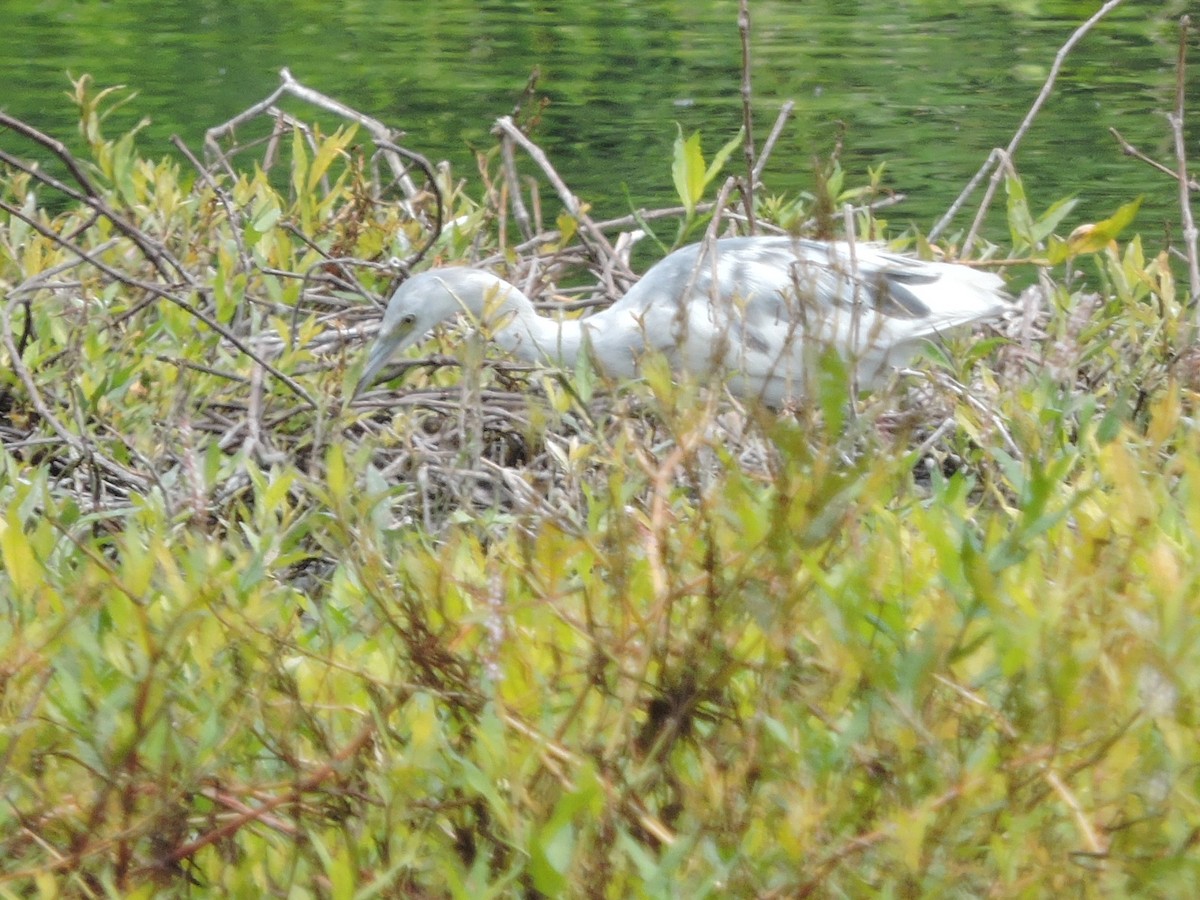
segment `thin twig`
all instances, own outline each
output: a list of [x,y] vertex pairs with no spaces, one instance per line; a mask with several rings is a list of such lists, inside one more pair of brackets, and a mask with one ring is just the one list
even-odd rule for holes
[[502,134],[500,143],[501,155],[504,174],[508,188],[509,200],[514,218],[524,240],[530,240],[533,236],[529,214],[524,204],[513,149],[513,141],[509,135]]
[[[1142,162],[1159,172],[1170,177],[1174,180],[1178,178],[1178,173],[1174,170],[1149,156],[1140,150],[1123,136],[1119,130],[1114,127],[1110,127],[1109,132],[1117,143],[1123,154]],[[1190,176],[1187,181],[1188,186],[1191,191],[1200,191],[1200,183]]]
[[782,106],[777,116],[773,127],[767,138],[751,172],[751,182],[756,185],[761,182],[762,175],[770,155],[794,109],[794,101],[788,100]]
[[200,161],[182,139],[175,135],[171,135],[171,142],[188,160],[196,171],[198,176],[209,188],[224,210],[227,218],[231,225],[229,232],[232,236],[238,251],[238,255],[243,272],[250,272],[253,267],[252,258],[245,243],[243,218],[229,197],[228,192],[221,188],[211,173]]
[[[616,256],[613,247],[592,219],[584,212],[582,203],[570,190],[558,174],[543,151],[526,136],[513,122],[510,116],[503,116],[496,120],[495,129],[498,133],[507,135],[527,153],[544,173],[569,213],[580,225],[580,234],[592,248],[601,264]],[[636,276],[618,258],[613,266],[629,279],[636,280]]]
[[933,227],[928,234],[928,240],[932,242],[938,239],[978,187],[983,180],[999,162],[1002,157],[1003,151],[996,147],[991,152],[985,162],[970,180],[940,219]]
[[429,251],[440,237],[445,221],[445,198],[434,167],[424,155],[399,145],[390,140],[376,138],[376,144],[383,150],[388,151],[418,166],[424,175],[427,183],[434,196],[435,206],[435,219],[429,231],[429,239],[418,251],[405,262],[405,266],[410,268],[420,261]]
[[[1010,163],[1019,145],[1032,126],[1034,120],[1050,96],[1066,58],[1074,48],[1099,21],[1125,2],[1125,0],[1109,0],[1101,8],[1075,30],[1057,52],[1047,77],[1037,97],[1003,152]],[[957,201],[929,233],[930,240],[935,240],[944,230],[962,202]],[[972,191],[983,175],[998,163],[993,152],[968,185]],[[995,192],[994,187],[986,197],[977,216],[977,221],[982,219]],[[993,175],[993,184],[1002,176],[1002,171],[998,166]],[[970,248],[970,242],[964,242],[963,255],[968,255]]]
[[1107,854],[1107,847],[1100,837],[1084,811],[1080,802],[1070,790],[1058,773],[1051,769],[1046,769],[1043,774],[1045,781],[1066,805],[1070,810],[1090,855],[1099,857]]
[[[719,301],[718,293],[720,284],[719,271],[719,262],[715,247],[719,234],[723,214],[728,204],[728,198],[737,184],[737,179],[731,176],[726,179],[718,193],[713,209],[712,216],[706,228],[696,260],[684,289],[678,296],[689,299],[693,294],[700,275],[706,265],[711,266],[710,281],[711,300],[715,306]],[[688,323],[688,303],[680,302],[674,317],[681,344],[685,340]]]
[[1087,20],[1077,28],[1056,54],[1048,75],[1038,96],[1005,149],[1007,156],[1011,159],[1015,154],[1018,146],[1030,129],[1035,118],[1048,99],[1053,90],[1055,83],[1068,55],[1093,27],[1109,14],[1125,2],[1125,0],[1109,0]]
[[[157,868],[165,868],[192,856],[204,848],[235,833],[243,827],[266,818],[276,809],[284,805],[297,802],[304,794],[314,791],[327,781],[337,778],[344,764],[359,754],[378,732],[375,720],[368,717],[360,730],[326,762],[317,767],[312,773],[297,782],[291,789],[270,798],[256,807],[250,808],[201,835],[188,843],[177,847],[156,861]],[[395,699],[389,706],[394,707],[401,703]]]
[[24,136],[54,153],[65,166],[82,189],[81,193],[34,167],[27,166],[7,153],[0,152],[0,160],[26,173],[108,219],[119,232],[131,240],[166,280],[182,279],[189,284],[194,283],[191,275],[165,247],[119,215],[107,202],[64,144],[22,121],[0,111],[0,124]]
[[[1191,208],[1186,145],[1184,131],[1186,83],[1186,53],[1190,19],[1186,15],[1181,17],[1179,24],[1179,43],[1176,76],[1175,108],[1168,116],[1174,139],[1180,209],[1183,227],[1184,249],[1188,263],[1190,298],[1193,303],[1200,295],[1200,258],[1197,246],[1198,233]],[[1196,314],[1200,316],[1200,308]]]
[[983,225],[985,217],[998,190],[1003,176],[1009,174],[1016,178],[1016,173],[1006,151],[997,148],[994,152],[997,161],[993,175],[989,182],[982,202],[964,240],[961,252],[963,256],[968,256],[977,236]]
[[744,134],[743,146],[746,168],[746,183],[742,189],[745,210],[752,234],[755,222],[754,202],[755,174],[757,168],[753,133],[752,102],[751,53],[750,45],[751,25],[749,6],[749,0],[739,0],[738,23],[742,55],[741,68],[741,91],[743,127]]

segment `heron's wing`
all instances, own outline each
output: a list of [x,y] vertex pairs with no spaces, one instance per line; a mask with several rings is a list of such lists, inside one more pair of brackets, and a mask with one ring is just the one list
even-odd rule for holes
[[712,316],[716,328],[729,333],[723,365],[744,377],[743,388],[760,385],[768,392],[796,393],[795,381],[814,377],[821,352],[831,347],[854,364],[863,382],[871,382],[889,366],[904,365],[923,341],[970,322],[998,315],[1006,306],[1000,277],[958,265],[924,262],[892,254],[875,246],[789,241],[783,245],[771,243],[735,257],[720,288],[733,287],[734,294],[724,296]]
[[788,323],[813,338],[834,342],[861,353],[873,345],[887,345],[933,335],[965,323],[1000,314],[1006,305],[1000,277],[963,266],[915,260],[866,244],[799,242],[793,242],[791,263],[780,264],[778,248],[747,266],[735,269],[733,309],[738,309],[741,296],[745,329],[770,331]]
[[[921,340],[966,323],[997,314],[1003,307],[1000,278],[960,266],[911,260],[870,245],[756,237],[723,239],[707,246],[699,244],[677,251],[652,268],[634,288],[605,314],[609,324],[632,317],[637,328],[598,329],[598,342],[611,343],[609,357],[623,359],[645,349],[665,352],[686,371],[701,372],[719,368],[738,373],[743,393],[798,394],[778,384],[811,377],[823,348],[831,348],[855,361],[867,381],[886,366],[903,362]],[[626,349],[623,336],[637,335]]]

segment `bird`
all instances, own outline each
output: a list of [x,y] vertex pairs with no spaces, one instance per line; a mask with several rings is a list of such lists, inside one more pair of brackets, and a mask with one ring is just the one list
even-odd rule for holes
[[781,236],[726,237],[685,246],[660,259],[619,301],[583,319],[540,316],[525,293],[489,271],[467,267],[433,268],[411,276],[392,294],[353,395],[355,399],[371,386],[387,362],[445,321],[461,315],[478,325],[484,323],[494,343],[521,361],[573,370],[584,353],[602,373],[613,379],[637,378],[646,353],[665,353],[672,370],[700,378],[720,376],[735,395],[777,408],[803,401],[818,374],[823,354],[832,349],[847,361],[859,388],[877,387],[897,368],[907,365],[923,344],[962,327],[1001,316],[1012,305],[999,276],[956,263],[925,261],[868,242],[828,241]]

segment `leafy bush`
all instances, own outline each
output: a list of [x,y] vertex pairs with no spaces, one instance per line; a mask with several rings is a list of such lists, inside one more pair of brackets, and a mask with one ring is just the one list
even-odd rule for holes
[[[197,168],[141,157],[131,135],[110,143],[100,131],[102,99],[81,81],[78,95],[91,157],[69,190],[56,189],[9,154],[0,193],[0,282],[4,283],[0,506],[0,849],[3,896],[190,894],[360,896],[1040,895],[1055,892],[1183,896],[1198,879],[1196,695],[1200,689],[1200,442],[1193,427],[1197,381],[1184,303],[1166,255],[1109,239],[1036,264],[1061,219],[1029,215],[1018,180],[1010,181],[1010,223],[1043,284],[999,339],[948,345],[886,391],[853,397],[832,370],[813,406],[779,415],[746,409],[650,365],[643,383],[611,386],[589,371],[565,374],[483,363],[479,341],[436,338],[400,390],[344,407],[376,311],[360,293],[385,289],[390,260],[427,241],[441,200],[448,226],[429,251],[440,260],[494,252],[518,274],[534,262],[567,285],[588,255],[579,230],[513,248],[498,216],[501,155],[484,154],[487,196],[477,201],[444,170],[411,195],[381,185],[356,130],[291,130],[274,162]],[[772,203],[798,225],[829,197]],[[692,196],[681,229],[711,212]]]

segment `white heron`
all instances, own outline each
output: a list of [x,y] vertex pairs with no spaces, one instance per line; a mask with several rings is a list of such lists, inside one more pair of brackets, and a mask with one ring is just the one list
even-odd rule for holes
[[665,353],[673,368],[696,377],[723,376],[733,393],[777,406],[802,399],[824,351],[832,347],[853,366],[860,387],[879,383],[892,368],[905,365],[922,344],[950,330],[1000,315],[1009,305],[1001,277],[958,264],[922,261],[867,244],[763,236],[727,238],[677,249],[652,267],[621,299],[602,311],[579,319],[539,316],[527,295],[488,271],[461,267],[429,270],[408,278],[392,295],[354,395],[367,389],[390,359],[443,322],[462,314],[481,324],[500,347],[525,362],[573,369],[580,354],[586,352],[600,371],[612,378],[636,378],[641,358],[649,351]]

